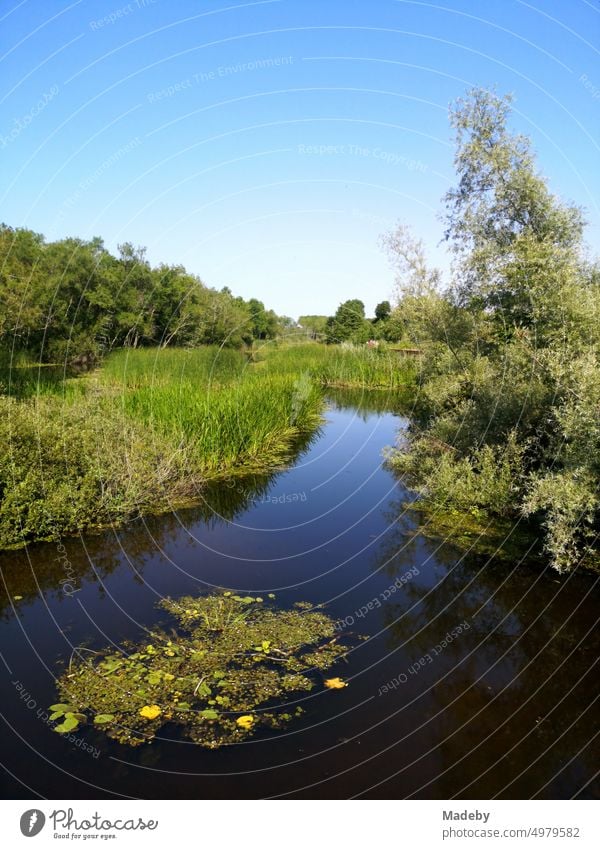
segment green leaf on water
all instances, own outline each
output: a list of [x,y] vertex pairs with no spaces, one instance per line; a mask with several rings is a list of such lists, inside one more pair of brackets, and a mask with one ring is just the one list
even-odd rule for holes
[[206,719],[213,720],[218,719],[219,715],[217,711],[211,709],[207,709],[200,712],[200,716]]
[[97,714],[94,718],[94,723],[98,725],[102,725],[111,722],[115,719],[115,716],[111,714]]
[[66,715],[64,720],[61,724],[56,726],[54,730],[59,733],[68,733],[74,730],[78,727],[79,723],[74,715]]
[[100,664],[102,671],[107,675],[111,674],[123,665],[123,660],[116,658],[109,658]]
[[67,712],[72,710],[72,706],[68,704],[61,703],[57,703],[49,707],[48,709],[53,712],[59,712],[61,715]]

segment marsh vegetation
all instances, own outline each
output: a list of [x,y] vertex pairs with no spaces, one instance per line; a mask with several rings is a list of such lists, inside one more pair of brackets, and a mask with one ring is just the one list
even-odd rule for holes
[[319,683],[322,688],[339,689],[346,685],[339,676],[323,680],[323,672],[344,656],[346,650],[337,635],[334,620],[309,604],[297,603],[292,610],[277,610],[270,598],[242,596],[227,591],[198,597],[166,598],[159,603],[177,622],[179,630],[148,632],[140,644],[100,652],[78,647],[57,683],[60,701],[49,708],[56,733],[65,734],[88,722],[120,743],[135,746],[151,741],[163,726],[169,723],[180,726],[184,735],[199,745],[211,748],[242,741],[262,727],[280,728],[302,713],[302,707],[290,704],[293,695],[309,692]]
[[332,386],[396,389],[412,380],[412,370],[391,352],[356,348],[340,349],[316,343],[261,346],[249,356],[247,352],[214,346],[195,348],[125,348],[110,354],[99,367],[79,375],[58,368],[38,367],[29,363],[3,369],[4,395],[0,396],[0,438],[5,448],[0,461],[0,547],[18,547],[29,542],[125,522],[136,516],[167,510],[196,501],[211,481],[284,467],[302,441],[317,431],[322,418],[325,388]]

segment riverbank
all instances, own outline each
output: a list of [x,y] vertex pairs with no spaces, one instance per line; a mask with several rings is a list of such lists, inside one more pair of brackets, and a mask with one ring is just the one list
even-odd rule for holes
[[0,549],[17,548],[33,542],[124,523],[136,517],[195,503],[207,482],[284,467],[321,424],[325,387],[337,385],[395,390],[411,383],[411,368],[386,352],[311,344],[287,346],[270,345],[257,349],[251,358],[241,351],[210,347],[194,349],[123,349],[109,356],[99,369],[84,376],[68,377],[61,370],[18,369],[3,380],[6,395],[0,396],[0,438],[7,449],[0,460]]

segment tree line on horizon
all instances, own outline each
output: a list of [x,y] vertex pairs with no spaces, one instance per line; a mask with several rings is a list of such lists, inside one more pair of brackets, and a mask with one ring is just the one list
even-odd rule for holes
[[357,299],[350,299],[341,303],[333,316],[319,315],[303,315],[298,318],[298,325],[313,339],[333,344],[346,342],[359,345],[372,340],[379,341],[398,342],[404,335],[404,326],[397,321],[389,300],[378,303],[375,309],[373,318],[366,318],[364,301]]
[[154,267],[147,261],[145,250],[126,243],[119,245],[117,257],[106,248],[101,238],[86,240],[71,237],[48,243],[43,236],[26,228],[14,228],[2,223],[0,227],[0,351],[26,354],[46,362],[65,362],[84,357],[94,359],[119,347],[223,345],[227,347],[240,347],[256,340],[271,339],[295,325],[292,319],[278,316],[258,299],[235,297],[227,286],[219,291],[209,287],[182,266],[161,264]]

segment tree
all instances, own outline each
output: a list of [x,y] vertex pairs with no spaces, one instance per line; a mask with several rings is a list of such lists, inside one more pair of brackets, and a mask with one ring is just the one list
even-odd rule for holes
[[333,343],[345,341],[351,341],[357,343],[365,342],[370,336],[370,323],[365,320],[365,305],[360,299],[351,299],[340,304],[334,316],[328,320],[326,328],[326,339],[328,343]]
[[391,306],[389,301],[385,300],[376,305],[374,323],[387,321],[391,313]]
[[299,317],[298,322],[299,326],[310,334],[311,338],[316,339],[325,334],[327,323],[327,316],[321,315],[303,315]]
[[457,259],[456,294],[461,304],[480,306],[495,311],[507,325],[531,326],[535,323],[542,332],[562,323],[561,296],[555,296],[566,288],[580,252],[583,228],[582,212],[576,207],[563,204],[548,190],[546,180],[537,172],[529,138],[511,132],[506,128],[512,98],[476,88],[455,103],[450,112],[450,121],[456,132],[455,166],[459,183],[445,194],[446,220],[446,237]]
[[248,308],[250,316],[252,334],[254,338],[262,340],[276,337],[278,326],[277,321],[277,317],[272,310],[267,311],[263,303],[255,298],[251,298],[248,302]]
[[597,411],[600,400],[600,367],[597,354],[600,338],[600,293],[598,264],[587,261],[583,248],[583,221],[580,209],[557,200],[537,170],[529,139],[509,131],[510,98],[475,88],[451,108],[450,121],[456,132],[457,184],[445,194],[446,238],[455,256],[452,285],[442,292],[438,274],[428,269],[422,244],[402,225],[382,239],[396,271],[397,303],[389,322],[402,322],[407,336],[423,345],[419,396],[414,408],[415,423],[406,449],[398,453],[398,467],[414,477],[417,488],[438,509],[471,509],[472,513],[534,517],[543,531],[547,553],[558,570],[568,569],[589,554],[600,527],[600,430]]
[[283,326],[290,327],[291,320],[281,320],[256,299],[235,298],[227,287],[218,292],[205,286],[197,276],[190,274],[181,266],[161,265],[153,268],[147,260],[145,250],[128,243],[119,246],[119,256],[113,256],[98,237],[88,241],[72,238],[46,243],[42,236],[25,229],[15,229],[0,225],[0,349],[26,352],[45,361],[62,362],[85,357],[97,357],[119,346],[220,344],[234,347],[251,343],[254,338],[274,338]]

